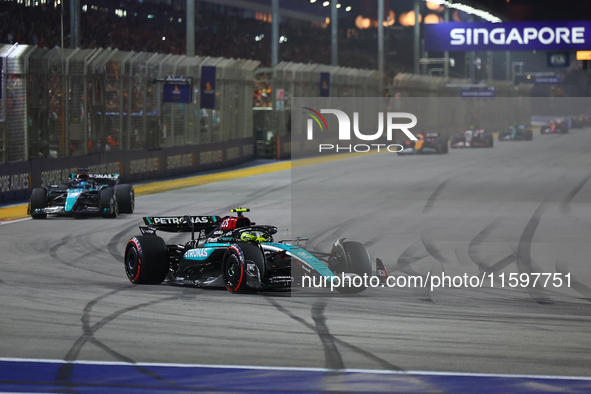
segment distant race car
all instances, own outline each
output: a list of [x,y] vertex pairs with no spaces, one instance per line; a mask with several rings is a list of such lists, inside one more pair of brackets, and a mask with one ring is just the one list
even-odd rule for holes
[[417,141],[407,140],[399,140],[397,143],[405,148],[398,152],[396,152],[400,155],[430,153],[437,153],[441,154],[448,153],[448,139],[445,137],[441,137],[439,133],[417,134]]
[[[249,209],[238,208],[230,210],[238,215],[222,217],[206,215],[190,216],[144,217],[145,226],[140,226],[141,235],[135,236],[128,241],[124,255],[125,271],[129,280],[135,284],[159,284],[165,281],[173,285],[184,285],[208,288],[224,288],[233,293],[251,293],[261,290],[288,290],[293,285],[307,284],[304,276],[316,279],[315,283],[335,284],[337,279],[348,278],[345,286],[335,286],[336,290],[345,293],[358,293],[366,288],[353,286],[348,282],[366,274],[370,277],[372,270],[369,253],[361,243],[348,241],[343,238],[335,241],[330,253],[314,252],[305,249],[300,243],[308,238],[301,237],[294,241],[274,241],[273,236],[278,231],[275,226],[255,224],[242,214]],[[187,243],[167,245],[161,237],[156,235],[157,231],[191,233],[191,239]]]
[[71,174],[68,183],[33,189],[31,195],[28,208],[28,213],[34,219],[44,219],[50,214],[73,216],[100,215],[111,218],[117,217],[119,213],[133,213],[135,201],[134,189],[132,185],[126,184],[119,184],[119,174],[89,174],[86,169],[79,169],[76,174]]
[[523,125],[515,126],[517,125],[512,125],[505,130],[499,131],[498,138],[499,141],[520,140],[526,140],[528,141],[533,139],[533,133],[531,129]]
[[493,137],[491,134],[487,134],[484,129],[467,129],[464,133],[460,134],[452,135],[450,139],[450,148],[487,147],[493,147]]
[[555,120],[551,120],[553,121],[549,121],[547,125],[545,125],[540,128],[540,134],[561,133],[568,133],[569,129],[568,122],[567,120],[560,120],[562,121]]

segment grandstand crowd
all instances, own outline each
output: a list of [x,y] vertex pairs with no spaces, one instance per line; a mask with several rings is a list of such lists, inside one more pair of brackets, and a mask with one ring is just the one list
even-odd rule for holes
[[[81,15],[81,48],[116,48],[126,51],[184,54],[186,50],[186,11],[166,4],[141,3],[136,0],[108,0],[83,4]],[[195,55],[202,56],[249,59],[261,61],[262,66],[271,66],[271,23],[251,18],[246,18],[238,13],[220,12],[213,7],[197,3],[195,26]],[[14,1],[1,1],[0,12],[3,22],[0,26],[0,42],[36,45],[51,48],[62,45],[62,8],[46,5],[27,7]],[[330,28],[325,25],[300,20],[288,19],[280,23],[280,34],[288,39],[279,45],[279,60],[303,63],[331,64],[331,43]],[[377,29],[360,30],[353,27],[345,26],[339,29],[339,66],[377,70]],[[65,2],[63,18],[63,38],[65,47],[70,47],[69,34],[69,4]],[[390,76],[409,68],[403,62],[388,61],[386,71]],[[125,11],[123,16],[116,15],[116,10]]]

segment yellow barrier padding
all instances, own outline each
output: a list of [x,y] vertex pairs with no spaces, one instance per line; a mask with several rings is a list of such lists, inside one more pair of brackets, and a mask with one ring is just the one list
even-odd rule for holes
[[9,221],[27,218],[30,215],[27,215],[27,209],[28,203],[23,205],[13,206],[5,208],[0,209],[0,222],[5,221]]
[[291,162],[282,162],[280,163],[258,167],[219,173],[213,174],[196,176],[172,180],[152,182],[147,184],[139,185],[134,187],[136,196],[140,196],[158,193],[167,191],[180,189],[207,184],[217,182],[224,181],[251,176],[291,169]]
[[[144,184],[134,186],[136,196],[141,196],[159,193],[212,183],[230,180],[291,169],[292,165],[292,161],[285,161],[274,164],[257,167],[205,175],[200,175],[184,178],[165,181],[157,181]],[[329,155],[306,159],[297,160],[293,162],[293,167],[298,168],[322,163],[379,153],[373,151],[364,153],[336,154]],[[28,218],[27,211],[28,204],[24,204],[5,208],[0,208],[0,222]]]

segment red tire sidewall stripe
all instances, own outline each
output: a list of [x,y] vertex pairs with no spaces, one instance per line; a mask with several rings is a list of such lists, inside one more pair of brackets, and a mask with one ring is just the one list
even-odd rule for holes
[[129,240],[134,243],[136,246],[138,262],[137,268],[137,272],[134,278],[129,280],[133,282],[137,280],[140,274],[141,268],[140,248],[135,238],[133,238]]
[[241,255],[239,250],[235,247],[230,247],[229,249],[233,250],[236,252],[239,263],[240,269],[240,278],[238,283],[239,284],[234,287],[234,289],[230,289],[228,286],[227,288],[229,291],[234,292],[238,289],[239,289],[243,278],[244,270],[244,265],[241,260]]

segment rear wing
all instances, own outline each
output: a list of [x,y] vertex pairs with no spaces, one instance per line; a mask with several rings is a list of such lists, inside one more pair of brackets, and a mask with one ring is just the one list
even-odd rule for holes
[[218,216],[190,216],[193,227],[187,220],[187,216],[173,216],[151,217],[144,217],[143,220],[146,225],[156,230],[168,232],[191,232],[193,229],[197,231],[212,229],[218,225],[222,218]]
[[120,178],[120,174],[116,173],[112,174],[108,173],[102,174],[94,174],[90,173],[88,177],[98,181],[101,180],[115,180]]
[[[116,173],[82,173],[85,175],[87,175],[88,179],[94,181],[98,184],[113,186],[117,185],[120,180],[120,174]],[[79,172],[77,173],[69,175],[69,180],[73,180],[78,178],[82,174]]]

